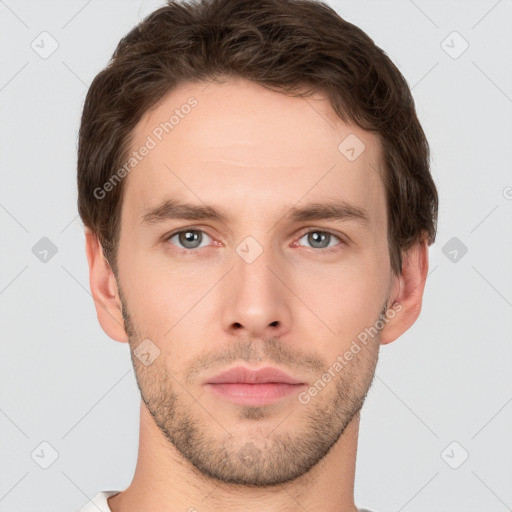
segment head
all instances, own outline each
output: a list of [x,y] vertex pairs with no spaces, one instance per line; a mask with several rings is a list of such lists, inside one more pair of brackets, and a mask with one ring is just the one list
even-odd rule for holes
[[[363,31],[341,18],[325,4],[306,0],[214,0],[185,3],[172,2],[150,15],[121,40],[108,66],[94,78],[85,102],[79,138],[78,172],[79,212],[86,228],[91,287],[102,327],[113,339],[129,343],[143,404],[170,445],[203,474],[225,482],[261,486],[276,485],[303,475],[326,455],[358,413],[373,379],[380,344],[395,340],[413,324],[419,314],[428,264],[428,247],[436,237],[437,193],[429,171],[429,150],[407,83],[390,60]],[[245,367],[278,366],[303,383],[283,398],[261,405],[236,404],[211,390],[207,383],[217,373],[239,363]]]

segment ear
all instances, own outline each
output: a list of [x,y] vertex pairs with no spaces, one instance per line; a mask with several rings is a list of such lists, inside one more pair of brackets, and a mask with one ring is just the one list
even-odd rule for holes
[[[402,274],[393,277],[392,291],[386,316],[387,320],[380,333],[381,344],[387,344],[397,339],[412,326],[420,314],[425,283],[428,270],[428,243],[427,238],[423,238],[421,242],[417,243],[402,256]],[[394,309],[394,315],[390,314]]]
[[120,342],[128,342],[128,338],[124,326],[124,322],[122,314],[122,307],[118,292],[117,283],[113,272],[108,262],[104,256],[102,248],[96,235],[91,230],[86,229],[85,235],[86,239],[86,252],[89,268],[89,279],[91,291],[95,304],[98,320],[102,328],[109,337]]

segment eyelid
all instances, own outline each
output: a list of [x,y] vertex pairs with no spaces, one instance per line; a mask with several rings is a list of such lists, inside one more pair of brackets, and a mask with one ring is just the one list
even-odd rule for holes
[[206,234],[212,238],[212,236],[206,231],[205,226],[199,227],[201,226],[187,226],[185,227],[177,228],[177,229],[170,232],[164,235],[163,239],[168,239],[173,236],[180,233],[190,231],[198,231],[202,232]]
[[348,241],[348,237],[341,233],[336,232],[327,228],[317,227],[308,227],[301,231],[299,237],[300,238],[307,234],[311,232],[317,232],[326,233],[338,238],[341,242],[347,243]]

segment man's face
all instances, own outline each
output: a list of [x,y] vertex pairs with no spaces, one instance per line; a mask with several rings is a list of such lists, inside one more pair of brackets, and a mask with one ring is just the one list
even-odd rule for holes
[[[380,146],[374,135],[338,121],[326,98],[292,98],[243,80],[222,84],[188,84],[173,91],[145,115],[135,129],[131,150],[139,149],[150,137],[157,143],[127,177],[122,210],[118,265],[118,281],[137,380],[144,402],[161,432],[189,462],[204,474],[222,481],[250,485],[276,485],[303,475],[325,456],[361,407],[373,376],[378,355],[379,336],[372,337],[350,361],[343,361],[341,371],[332,371],[333,365],[365,328],[372,327],[387,304],[392,282],[387,241],[385,192],[379,167]],[[234,365],[247,368],[278,367],[303,384],[289,387],[280,398],[235,397],[245,389],[232,387],[222,394],[219,387],[206,382]],[[153,211],[170,200],[216,209],[224,218],[172,218],[170,208]],[[345,206],[339,218],[314,218],[292,214],[313,204]],[[299,400],[331,367],[331,379],[309,400]],[[155,129],[178,109],[180,121],[167,133]],[[145,339],[150,352],[145,365],[133,352]],[[363,152],[355,159],[362,146],[337,149],[346,136],[353,147],[354,135],[366,145]],[[181,108],[191,96],[198,100],[194,108]]]

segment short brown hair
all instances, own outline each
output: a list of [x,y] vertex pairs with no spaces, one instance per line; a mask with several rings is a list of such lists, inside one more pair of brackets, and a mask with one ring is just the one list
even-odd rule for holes
[[99,201],[94,191],[103,186],[126,159],[133,130],[144,113],[173,89],[185,83],[226,78],[243,78],[284,94],[299,96],[321,92],[326,95],[339,118],[376,134],[382,145],[384,177],[387,199],[389,253],[393,272],[401,273],[402,252],[426,237],[430,245],[435,240],[437,220],[438,196],[429,168],[429,146],[416,114],[414,102],[406,80],[385,53],[359,28],[343,19],[325,3],[313,0],[194,0],[183,2],[169,0],[168,4],[152,13],[121,39],[107,67],[96,76],[88,91],[81,120],[78,151],[78,209],[83,223],[97,235],[107,259],[116,273],[124,179]]

